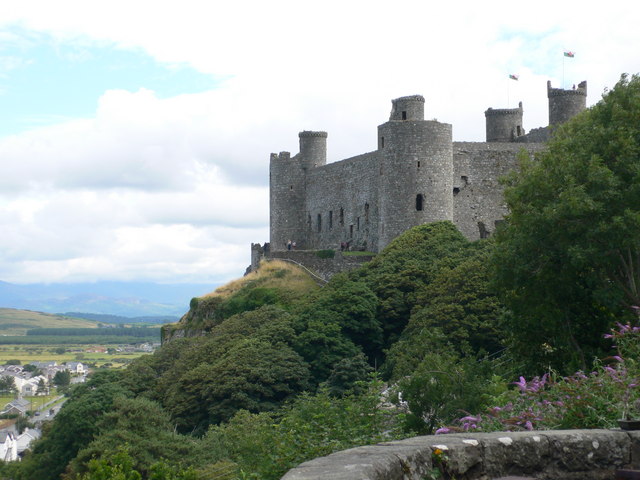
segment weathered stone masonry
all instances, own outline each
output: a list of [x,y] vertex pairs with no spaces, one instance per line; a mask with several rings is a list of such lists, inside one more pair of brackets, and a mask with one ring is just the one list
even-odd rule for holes
[[[397,236],[413,226],[439,220],[451,220],[467,238],[473,240],[490,235],[507,212],[498,178],[517,167],[517,155],[523,149],[531,154],[541,151],[550,134],[550,127],[538,128],[526,134],[522,124],[523,110],[521,102],[516,109],[489,109],[485,112],[487,142],[452,142],[452,125],[424,119],[425,100],[422,96],[414,95],[393,100],[389,121],[378,127],[377,150],[330,164],[326,163],[327,132],[305,131],[299,134],[300,152],[293,157],[288,151],[270,155],[270,248],[272,252],[286,250],[288,240],[296,242],[298,249],[339,249],[342,243],[348,243],[350,248],[378,252]],[[555,125],[564,122],[586,108],[587,82],[580,83],[577,89],[553,89],[548,81],[549,125]]]
[[[370,446],[358,447],[306,462],[289,471],[281,480],[422,480],[430,477],[435,468],[446,471],[448,476],[439,478],[454,478],[458,480],[490,480],[510,476],[551,480],[612,480],[617,469],[636,469],[640,467],[640,432],[609,430],[566,430],[556,431],[474,433],[418,437]],[[439,462],[433,453],[437,449],[444,452],[444,462]]]

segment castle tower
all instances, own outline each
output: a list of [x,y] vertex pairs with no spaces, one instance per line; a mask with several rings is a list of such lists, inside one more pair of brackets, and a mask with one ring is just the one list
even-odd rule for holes
[[523,114],[522,102],[519,102],[518,108],[512,109],[496,109],[490,108],[485,111],[486,125],[486,142],[511,142],[525,133],[522,126]]
[[326,146],[327,132],[304,131],[299,133],[300,152],[292,158],[289,152],[272,153],[270,159],[270,247],[272,251],[281,251],[286,249],[289,240],[297,243],[300,248],[305,248],[306,230],[305,210],[306,204],[306,183],[307,173],[310,169],[326,164]]
[[304,223],[303,214],[305,199],[305,170],[302,166],[299,155],[291,158],[289,152],[282,152],[278,154],[272,153],[270,159],[270,246],[272,251],[279,251],[286,250],[288,240],[299,242],[304,232]]
[[304,131],[299,133],[300,156],[305,168],[311,168],[324,165],[326,164],[327,148],[326,150],[328,132],[320,131]]
[[452,129],[450,124],[424,120],[424,97],[416,95],[396,99],[391,102],[393,106],[389,121],[378,127],[379,179],[379,205],[378,250],[382,249],[394,238],[413,226],[439,220],[453,220],[453,172]]
[[587,81],[582,81],[576,90],[575,84],[572,89],[566,89],[552,88],[549,80],[547,83],[547,89],[549,105],[549,125],[557,125],[567,121],[582,111],[586,108],[587,86]]

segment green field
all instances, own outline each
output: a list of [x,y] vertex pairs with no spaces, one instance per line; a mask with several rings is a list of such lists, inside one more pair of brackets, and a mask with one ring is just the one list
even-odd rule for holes
[[25,335],[27,330],[38,328],[98,328],[98,322],[82,319],[26,310],[21,310],[6,308],[0,308],[0,335],[5,336],[16,336]]
[[[54,361],[60,364],[71,361],[80,361],[85,364],[95,364],[96,367],[101,367],[108,363],[117,368],[125,365],[132,360],[146,354],[143,352],[116,352],[111,354],[106,352],[86,352],[93,346],[83,345],[53,345],[44,347],[41,345],[0,345],[0,364],[5,364],[10,360],[19,360],[22,365],[32,362],[39,361],[39,362]],[[59,353],[55,351],[64,347],[65,353]]]
[[[111,366],[117,368],[125,365],[145,352],[127,352],[117,351],[121,345],[146,342],[149,338],[139,337],[99,335],[118,332],[123,329],[98,329],[99,322],[32,311],[0,308],[0,364],[4,364],[10,360],[19,360],[22,365],[36,361],[54,361],[60,364],[71,361],[80,361],[94,367]],[[26,335],[27,330],[44,329],[60,329],[57,333],[49,331],[50,335]],[[84,332],[85,336],[69,335],[77,332],[62,329],[92,329],[97,334],[89,336]],[[154,336],[153,341],[159,340],[159,325],[158,328],[149,329]],[[106,350],[101,352],[92,350]]]

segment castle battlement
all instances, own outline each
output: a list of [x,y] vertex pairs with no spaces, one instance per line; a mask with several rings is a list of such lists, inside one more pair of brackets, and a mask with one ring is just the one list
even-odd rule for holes
[[326,138],[328,137],[328,133],[323,131],[303,131],[298,134],[299,138],[315,138],[313,137],[322,138]]
[[[453,142],[451,124],[424,120],[425,99],[421,94],[394,98],[388,121],[378,126],[376,150],[326,165],[326,145],[328,134],[324,131],[303,131],[299,133],[300,152],[292,157],[288,152],[272,153],[270,159],[270,247],[273,252],[286,250],[288,241],[296,242],[298,249],[342,249],[380,251],[394,238],[413,226],[439,220],[451,220],[466,237],[473,240],[489,236],[507,213],[499,178],[517,167],[517,155],[523,148],[532,155],[544,149],[550,134],[549,127],[536,128],[526,135],[523,125],[522,103],[515,109],[489,108],[485,111],[487,142]],[[586,108],[586,82],[571,90],[553,89],[548,81],[549,125],[562,123]]]

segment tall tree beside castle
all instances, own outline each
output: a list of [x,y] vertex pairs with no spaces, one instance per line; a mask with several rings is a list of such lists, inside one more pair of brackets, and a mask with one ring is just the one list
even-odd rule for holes
[[638,314],[636,307],[640,306],[640,77],[635,75],[630,78],[626,76],[593,107],[559,129],[545,151],[533,162],[524,162],[520,171],[511,175],[505,194],[510,212],[505,229],[499,230],[495,265],[504,297],[514,314],[509,325],[518,350],[533,369],[551,364],[557,368],[586,368],[604,345],[602,336],[615,320],[632,319]]

